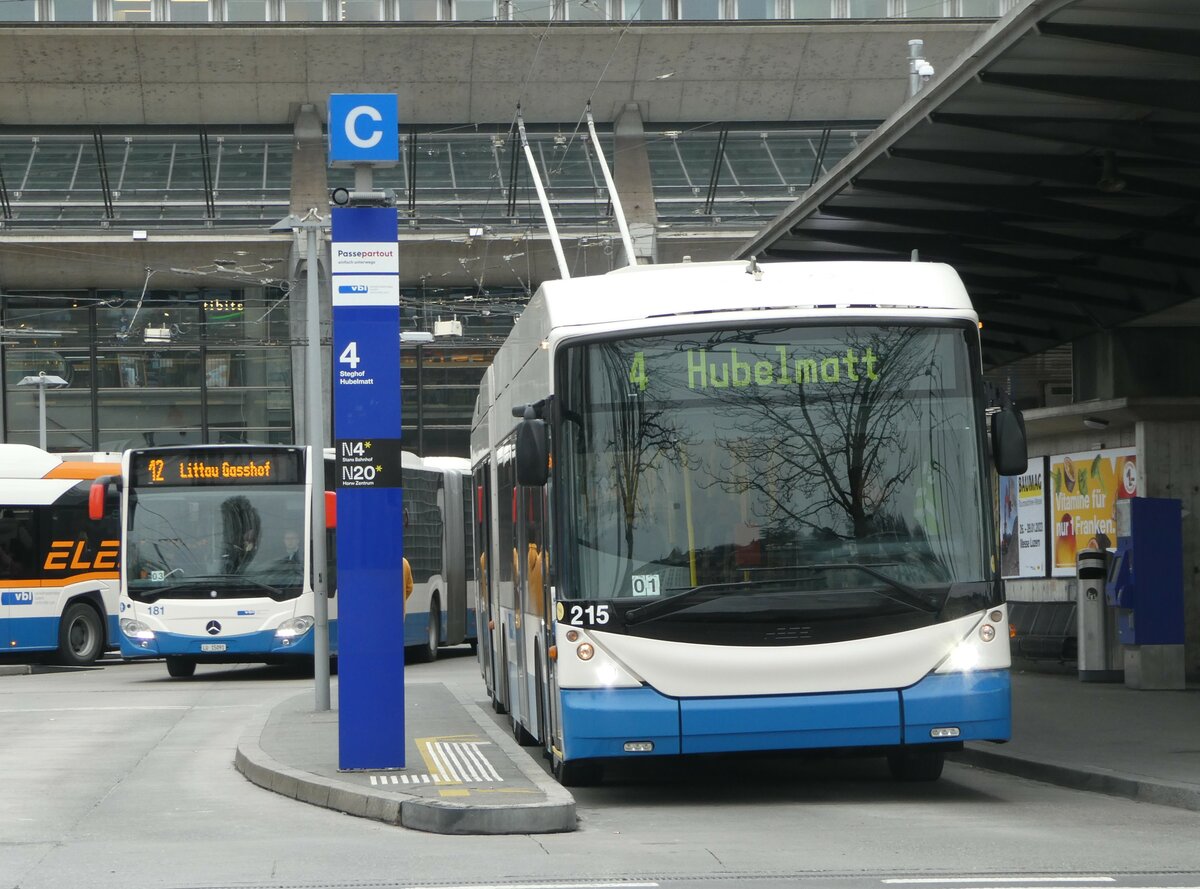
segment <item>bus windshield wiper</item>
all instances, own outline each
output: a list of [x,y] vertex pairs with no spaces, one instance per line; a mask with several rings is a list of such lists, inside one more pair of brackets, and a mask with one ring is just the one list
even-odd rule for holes
[[235,577],[238,583],[242,583],[267,591],[270,598],[280,601],[288,596],[282,589],[251,578],[246,576],[230,575],[227,580],[232,582]]
[[[780,583],[787,583],[790,578],[765,579],[761,577],[755,580],[701,585],[630,610],[624,614],[626,625],[633,625],[682,610],[711,600],[727,592],[735,591],[755,593],[760,592],[778,592]],[[876,589],[869,591],[882,597],[914,609],[930,613],[938,613],[939,607],[930,602],[916,589],[869,566],[858,563],[834,563],[799,566],[806,571],[858,570],[880,580],[890,588],[891,593]]]
[[[777,591],[774,587],[765,587],[763,580],[754,580],[700,585],[684,591],[632,609],[625,613],[624,617],[626,625],[632,625],[666,615],[714,599],[726,592],[737,590],[756,592],[766,589]],[[766,584],[773,584],[769,579]]]
[[143,602],[150,603],[169,593],[177,593],[182,591],[213,590],[226,592],[226,596],[234,595],[231,591],[243,586],[264,590],[270,598],[280,602],[291,597],[287,592],[277,587],[244,576],[218,574],[220,575],[195,576],[184,578],[180,582],[158,586],[138,587],[131,590],[131,597]]
[[823,570],[827,571],[846,570],[860,571],[883,582],[893,591],[889,594],[879,590],[870,590],[878,595],[909,607],[929,613],[936,613],[941,609],[932,603],[916,589],[883,573],[868,565],[847,562],[847,563],[813,564],[804,567],[813,571]]

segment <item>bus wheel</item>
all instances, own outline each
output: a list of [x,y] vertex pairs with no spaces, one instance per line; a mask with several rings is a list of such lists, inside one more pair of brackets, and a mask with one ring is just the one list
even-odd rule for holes
[[430,605],[428,625],[425,642],[417,647],[415,661],[421,663],[429,663],[436,660],[440,641],[440,603],[438,598],[434,595]]
[[188,678],[193,676],[197,666],[196,661],[188,658],[173,656],[168,656],[166,659],[166,665],[169,676],[173,678]]
[[594,786],[600,784],[603,778],[603,767],[599,761],[586,759],[565,761],[556,757],[552,758],[552,773],[556,780],[564,787],[581,787]]
[[927,748],[902,748],[888,752],[888,765],[893,778],[900,781],[934,781],[940,777],[944,766],[945,756],[942,750]]
[[83,602],[74,602],[67,608],[60,622],[58,654],[61,663],[71,666],[85,666],[93,664],[100,655],[103,645],[103,630],[99,616],[94,608]]

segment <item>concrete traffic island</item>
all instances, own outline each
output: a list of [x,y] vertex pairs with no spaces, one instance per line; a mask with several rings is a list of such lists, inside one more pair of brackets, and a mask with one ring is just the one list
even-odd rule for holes
[[529,755],[486,716],[477,702],[461,700],[441,683],[410,685],[406,690],[406,769],[342,772],[337,769],[338,720],[336,711],[314,712],[311,692],[290,698],[252,722],[238,744],[234,765],[251,783],[296,800],[362,817],[433,833],[468,835],[534,834],[572,831],[578,827],[573,796],[533,763]]

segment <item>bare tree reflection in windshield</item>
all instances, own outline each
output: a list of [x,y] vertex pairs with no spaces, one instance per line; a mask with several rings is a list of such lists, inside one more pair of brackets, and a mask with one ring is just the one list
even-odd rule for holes
[[612,380],[612,391],[627,393],[623,403],[615,405],[612,414],[610,449],[612,454],[613,489],[616,495],[621,519],[624,553],[628,558],[633,556],[635,527],[639,524],[638,519],[653,520],[648,511],[653,498],[643,488],[651,485],[653,476],[651,470],[662,461],[677,462],[682,452],[679,429],[667,421],[669,415],[661,408],[652,410],[638,385],[629,381],[624,352],[611,345],[602,351],[603,368]]
[[[919,580],[944,583],[953,575],[940,536],[941,493],[948,481],[939,440],[950,432],[946,401],[930,394],[943,388],[937,350],[931,350],[927,331],[916,328],[846,330],[843,337],[824,341],[824,358],[811,378],[797,377],[785,391],[778,385],[719,390],[727,409],[717,421],[714,442],[727,459],[704,464],[710,483],[747,505],[759,534],[770,538],[776,555],[807,538],[805,549],[821,560],[920,560]],[[778,568],[801,561],[773,559]]]

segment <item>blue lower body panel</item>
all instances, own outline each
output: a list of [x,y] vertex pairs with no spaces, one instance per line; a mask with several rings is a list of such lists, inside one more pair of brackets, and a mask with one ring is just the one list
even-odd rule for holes
[[421,646],[426,645],[429,628],[429,612],[415,612],[406,614],[404,620],[404,647]]
[[566,759],[621,756],[625,754],[623,746],[626,741],[653,741],[655,754],[676,754],[680,751],[679,701],[662,695],[647,686],[642,688],[565,690],[561,692],[564,751]]
[[[11,618],[4,624],[3,643],[2,651],[10,653],[25,651],[53,651],[58,649],[61,617],[49,617]],[[108,615],[105,642],[107,647],[115,647],[119,629],[117,615]]]
[[52,617],[19,617],[9,618],[7,622],[7,630],[3,652],[10,652],[50,650],[57,649],[60,624],[60,616]]
[[749,750],[784,750],[841,747],[864,747],[900,744],[901,734],[899,695],[894,691],[714,699],[681,700],[682,753],[735,752]]
[[1007,670],[929,675],[917,684],[901,692],[904,709],[904,742],[910,744],[931,742],[930,732],[933,728],[952,726],[961,730],[957,740],[1008,741],[1011,736],[1011,679]]
[[[966,740],[1007,740],[1011,734],[1010,681],[1008,671],[988,671],[962,674],[930,675],[907,689],[821,694],[675,699],[648,687],[617,689],[565,689],[561,692],[564,758],[570,759],[628,756],[623,744],[633,741],[652,741],[654,755],[819,749],[892,747],[904,744],[954,743]],[[958,727],[957,737],[933,739],[932,728]]]

